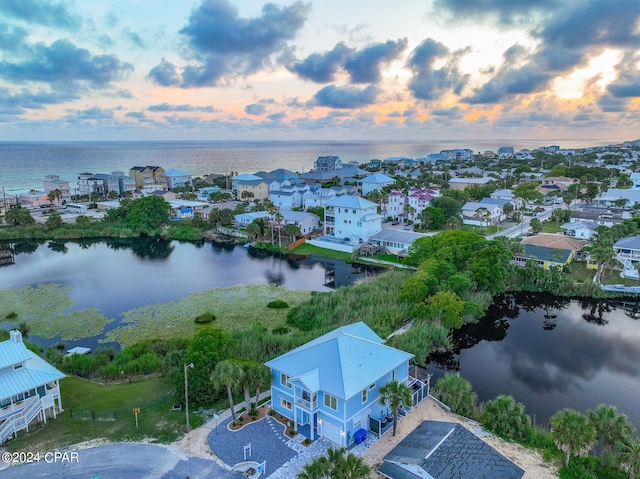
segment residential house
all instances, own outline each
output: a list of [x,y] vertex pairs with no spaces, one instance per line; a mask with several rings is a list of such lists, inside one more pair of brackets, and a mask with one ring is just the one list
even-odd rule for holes
[[272,190],[269,194],[269,198],[273,204],[283,210],[302,207],[302,193],[296,188],[287,187],[280,190]]
[[362,194],[365,195],[373,191],[381,191],[383,187],[394,184],[395,180],[386,175],[379,173],[377,173],[366,177],[358,181]]
[[98,173],[93,175],[93,179],[103,182],[103,187],[104,195],[108,195],[112,191],[119,195],[120,193],[120,189],[118,177],[111,174],[106,174]]
[[300,174],[298,179],[308,184],[320,182],[321,183],[331,180],[335,177],[341,178],[341,180],[354,178],[360,176],[366,176],[371,173],[360,168],[356,165],[350,164],[345,164],[340,169],[331,171],[316,171]]
[[168,189],[172,190],[178,188],[182,188],[188,185],[192,185],[192,175],[188,173],[181,170],[175,169],[170,169],[166,171],[165,176],[166,176]]
[[119,194],[123,195],[129,191],[132,195],[136,188],[135,181],[130,175],[125,175],[123,171],[112,171],[111,174],[117,178],[118,182],[118,186]]
[[427,236],[424,234],[407,231],[391,229],[383,229],[372,236],[369,241],[374,244],[384,247],[390,254],[398,254],[402,252],[408,252],[409,248],[415,240]]
[[65,375],[27,348],[23,342],[21,332],[13,329],[8,340],[0,342],[0,445],[19,431],[24,429],[28,430],[29,426],[34,419],[39,418],[46,423],[47,413],[55,418],[57,413],[62,411],[62,405],[60,393],[59,382]]
[[640,279],[639,273],[637,268],[640,261],[640,235],[632,237],[620,238],[613,246],[616,257],[623,267],[622,276],[627,278]]
[[363,321],[338,328],[320,337],[266,363],[272,372],[271,393],[272,409],[291,420],[296,431],[311,439],[323,437],[340,446],[347,446],[355,441],[355,434],[361,430],[368,431],[372,418],[378,419],[389,413],[388,406],[380,403],[380,387],[393,380],[409,384],[409,361],[414,355],[389,347]]
[[527,265],[529,260],[532,259],[537,262],[538,266],[548,270],[552,267],[563,266],[569,264],[573,258],[573,253],[569,250],[554,248],[529,244],[524,244],[524,253],[515,257],[512,261],[513,265],[522,267]]
[[145,186],[152,185],[157,185],[157,189],[161,189],[165,190],[168,188],[168,184],[165,171],[161,166],[150,166],[148,165],[143,167],[139,166],[135,166],[129,170],[129,175],[135,180],[136,188],[142,190]]
[[468,202],[463,205],[461,212],[462,219],[464,224],[475,225],[479,226],[494,225],[498,224],[501,218],[502,212],[501,205],[476,202]]
[[415,209],[411,219],[417,218],[425,208],[431,206],[431,202],[434,198],[439,196],[439,190],[434,189],[410,187],[408,194],[404,194],[401,190],[397,189],[392,190],[388,196],[387,202],[383,204],[383,209],[385,216],[389,216],[397,220],[403,219],[407,216],[405,212],[405,206],[408,205]]
[[510,203],[517,209],[521,208],[522,204],[522,199],[517,197],[513,194],[511,190],[507,189],[501,189],[493,192],[490,196],[492,198],[509,200],[507,201]]
[[451,178],[448,183],[451,189],[459,190],[463,190],[467,187],[473,185],[486,185],[491,182],[496,180],[491,177],[484,177],[482,178]]
[[311,207],[324,206],[328,202],[333,199],[337,197],[335,190],[328,188],[317,188],[317,189],[305,192],[302,196],[302,204],[305,210]]
[[298,173],[284,168],[280,168],[269,172],[262,171],[255,173],[255,176],[258,176],[271,183],[271,182],[276,181],[281,184],[283,182],[287,181],[291,184],[296,181],[298,177]]
[[570,186],[576,182],[576,180],[572,178],[564,177],[547,177],[542,179],[542,183],[539,187],[538,190],[545,195],[552,193],[561,193],[567,190]]
[[319,217],[315,214],[304,212],[300,212],[284,209],[279,211],[283,218],[283,225],[293,224],[299,227],[302,234],[307,235],[319,228]]
[[598,206],[608,208],[615,206],[622,207],[631,207],[640,202],[640,189],[622,189],[610,188],[609,190],[599,195],[595,200]]
[[66,200],[70,200],[71,196],[70,186],[68,181],[60,180],[59,175],[46,175],[43,185],[44,192],[47,194],[55,190],[59,190],[61,193],[61,197],[58,201]]
[[560,226],[561,229],[564,230],[564,234],[568,236],[589,240],[595,235],[596,229],[598,225],[594,222],[588,221],[582,221],[578,222],[572,222],[566,223]]
[[208,187],[203,187],[198,189],[198,199],[202,201],[209,201],[210,199],[210,194],[220,192],[220,188],[217,186],[210,186]]
[[78,194],[84,196],[88,196],[92,194],[96,194],[100,196],[106,196],[106,187],[105,183],[101,179],[95,178],[93,173],[87,172],[78,174],[77,182],[78,188]]
[[404,217],[404,207],[408,204],[408,196],[401,189],[395,189],[390,192],[388,196],[387,201],[383,206],[383,210],[387,216],[389,216],[397,220]]
[[498,153],[497,151],[498,156],[502,158],[506,158],[513,157],[514,155],[514,148],[510,146],[509,147],[505,146],[498,148]]
[[250,174],[243,174],[232,177],[232,187],[239,199],[243,199],[243,193],[247,192],[251,194],[250,198],[260,200],[268,199],[269,193],[269,182],[258,176]]
[[441,150],[439,154],[441,159],[450,161],[453,160],[465,160],[473,158],[473,151],[469,149],[454,149],[450,150]]
[[345,195],[334,198],[324,205],[325,211],[324,234],[341,238],[349,239],[353,242],[355,240],[360,243],[368,241],[370,237],[382,230],[381,224],[382,216],[377,213],[377,204],[361,197]]
[[333,172],[342,168],[343,164],[342,160],[337,156],[321,156],[317,158],[314,164],[314,170],[317,172]]
[[266,211],[260,211],[258,212],[251,212],[235,215],[234,218],[235,221],[238,226],[246,226],[251,223],[256,219],[263,218],[269,220],[269,213]]
[[521,479],[526,472],[458,422],[423,421],[385,456],[377,472],[388,479],[477,479],[481,478],[504,479]]
[[176,213],[176,219],[186,219],[193,218],[194,214],[194,209],[190,207],[184,207],[179,209],[178,209]]
[[16,199],[17,203],[24,207],[36,208],[45,206],[50,205],[50,200],[47,194],[43,191],[30,190],[32,191],[20,193],[16,194]]

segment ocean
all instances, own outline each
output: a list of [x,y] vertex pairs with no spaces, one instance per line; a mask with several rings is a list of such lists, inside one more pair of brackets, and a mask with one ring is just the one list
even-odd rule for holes
[[500,146],[512,146],[517,150],[555,144],[565,148],[579,148],[617,143],[613,140],[481,140],[442,140],[434,141],[373,142],[369,141],[172,141],[44,142],[0,142],[0,186],[9,194],[33,189],[42,190],[45,175],[54,174],[73,185],[77,184],[77,175],[82,172],[101,173],[120,171],[127,173],[132,166],[158,165],[166,169],[176,168],[197,176],[212,173],[222,174],[231,172],[248,173],[284,168],[299,172],[310,171],[317,156],[330,155],[340,156],[344,163],[353,161],[363,163],[375,159],[404,156],[412,158],[425,157],[444,149],[467,148],[480,152],[488,150],[496,151]]

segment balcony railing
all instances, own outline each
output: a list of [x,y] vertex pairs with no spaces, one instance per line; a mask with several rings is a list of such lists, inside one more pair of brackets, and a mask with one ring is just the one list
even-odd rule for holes
[[312,411],[318,408],[318,406],[317,399],[313,401],[307,400],[300,397],[297,397],[295,401],[296,405],[308,410],[308,411]]

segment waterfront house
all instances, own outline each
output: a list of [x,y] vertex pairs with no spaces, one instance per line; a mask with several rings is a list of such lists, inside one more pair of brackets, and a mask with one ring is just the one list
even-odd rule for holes
[[342,168],[343,164],[342,160],[337,156],[321,156],[317,158],[314,164],[314,170],[317,172],[333,172]]
[[383,187],[394,184],[395,180],[386,175],[379,173],[377,173],[366,177],[358,181],[362,194],[365,195],[373,191],[381,191]]
[[50,174],[45,176],[45,179],[43,185],[45,194],[51,193],[50,192],[58,189],[61,193],[61,197],[57,201],[61,202],[63,200],[69,201],[71,197],[70,186],[68,181],[61,180],[58,175],[54,175]]
[[632,237],[620,238],[613,246],[616,257],[623,267],[622,276],[628,278],[639,279],[639,274],[637,268],[638,262],[640,262],[640,235]]
[[304,235],[310,234],[319,227],[319,217],[315,214],[304,212],[294,211],[286,209],[279,210],[283,218],[283,225],[285,226],[291,224],[298,226],[300,228],[300,232]]
[[254,220],[262,218],[268,221],[269,217],[269,213],[266,211],[260,211],[258,212],[252,212],[240,214],[234,216],[235,223],[239,226],[243,226],[244,227],[253,222]]
[[389,414],[388,406],[380,403],[379,388],[393,379],[409,385],[409,361],[414,355],[389,347],[363,321],[338,328],[320,337],[266,363],[272,374],[271,388],[272,408],[292,421],[296,431],[311,439],[323,437],[343,447],[354,442],[356,432],[370,430],[371,418],[376,420]]
[[414,241],[428,235],[409,231],[389,229],[383,229],[379,232],[375,234],[370,238],[370,242],[386,249],[390,254],[399,254],[402,252],[407,253]]
[[33,420],[39,418],[46,423],[47,413],[55,418],[57,413],[62,411],[62,406],[59,385],[59,380],[63,378],[64,374],[28,349],[23,342],[21,332],[13,329],[8,340],[0,342],[0,445],[20,430],[28,429]]
[[573,258],[573,251],[528,244],[524,244],[524,253],[515,257],[512,261],[512,264],[516,266],[523,267],[527,265],[529,260],[533,259],[537,265],[547,270],[553,267],[564,266],[570,263]]
[[342,195],[327,202],[324,206],[325,212],[324,231],[324,235],[334,236],[338,238],[355,239],[360,243],[368,241],[370,237],[377,233],[382,229],[381,224],[382,216],[377,213],[377,204],[358,196]]

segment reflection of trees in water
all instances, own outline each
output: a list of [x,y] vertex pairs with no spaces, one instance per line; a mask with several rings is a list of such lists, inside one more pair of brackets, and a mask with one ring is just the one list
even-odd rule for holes
[[222,252],[229,253],[233,252],[234,249],[236,245],[232,243],[226,243],[212,242],[211,245],[213,251],[216,252]]
[[11,244],[10,250],[15,254],[32,254],[37,250],[40,245],[44,244],[44,241],[34,240],[21,240]]
[[48,243],[48,248],[55,252],[66,253],[68,252],[68,248],[66,246],[66,242],[57,240],[53,240]]
[[116,250],[125,249],[129,249],[137,256],[142,259],[162,260],[166,259],[170,256],[174,249],[171,241],[156,237],[143,236],[135,239],[109,239],[104,241],[110,249]]
[[609,323],[608,319],[604,318],[604,314],[612,312],[612,307],[610,303],[606,302],[597,302],[586,300],[581,300],[580,305],[584,312],[581,317],[587,322],[598,325],[603,326]]

